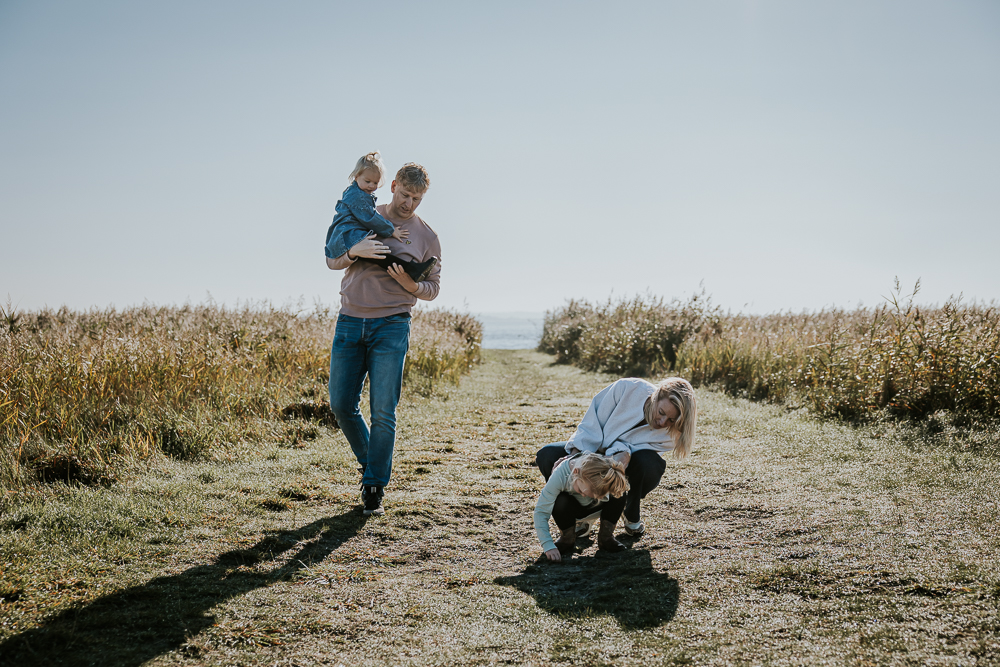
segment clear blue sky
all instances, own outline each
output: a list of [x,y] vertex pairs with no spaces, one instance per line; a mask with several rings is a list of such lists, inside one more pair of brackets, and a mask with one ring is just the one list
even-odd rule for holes
[[482,311],[537,311],[560,305],[569,297],[596,299],[640,293],[685,297],[703,283],[715,302],[734,310],[765,312],[878,303],[897,275],[907,285],[922,277],[925,304],[959,293],[983,300],[1000,299],[1000,2],[977,2],[380,2],[0,2],[0,297],[23,309],[198,302],[321,300],[336,305],[341,274],[325,268],[321,243],[347,175],[359,155],[379,148],[391,172],[410,159],[428,167],[433,184],[418,213],[439,233],[444,253],[440,305]]

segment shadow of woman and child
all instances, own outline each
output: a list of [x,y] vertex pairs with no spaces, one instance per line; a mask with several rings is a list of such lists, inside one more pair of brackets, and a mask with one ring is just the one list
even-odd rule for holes
[[649,549],[630,549],[609,558],[596,557],[567,560],[560,566],[553,567],[542,558],[535,564],[528,566],[523,573],[514,576],[494,578],[494,583],[513,587],[534,597],[539,608],[550,614],[580,618],[607,615],[613,617],[623,629],[641,629],[657,626],[673,619],[677,611],[680,595],[679,582],[668,574],[655,571]]

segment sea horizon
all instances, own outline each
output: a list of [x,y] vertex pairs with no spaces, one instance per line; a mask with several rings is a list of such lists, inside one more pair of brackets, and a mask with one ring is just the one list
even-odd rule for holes
[[483,323],[483,349],[532,349],[537,347],[541,337],[545,311],[507,311],[485,312],[480,311],[472,314]]

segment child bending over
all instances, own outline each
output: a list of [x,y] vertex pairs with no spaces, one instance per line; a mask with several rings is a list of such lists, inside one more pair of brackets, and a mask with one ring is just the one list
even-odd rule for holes
[[[551,561],[560,562],[563,554],[572,553],[576,537],[575,527],[576,521],[592,514],[612,497],[619,498],[628,492],[629,486],[624,464],[604,456],[588,452],[574,454],[553,470],[539,497],[534,510],[534,523],[537,535],[546,557]],[[561,532],[559,541],[553,542],[549,528],[549,517],[554,518]]]
[[[393,238],[408,244],[408,231],[398,229],[375,210],[376,199],[372,193],[381,185],[384,177],[384,170],[380,155],[377,151],[367,154],[359,159],[350,177],[351,183],[336,204],[336,213],[327,233],[325,255],[332,259],[342,255],[359,242],[374,235]],[[365,258],[359,259],[375,263],[388,270],[393,264],[399,265],[417,283],[425,280],[438,261],[436,256],[422,262],[414,262],[389,254],[379,259]]]

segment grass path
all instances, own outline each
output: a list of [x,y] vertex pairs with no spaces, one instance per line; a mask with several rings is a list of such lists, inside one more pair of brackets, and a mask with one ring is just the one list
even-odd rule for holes
[[410,399],[401,407],[395,476],[387,492],[385,517],[361,518],[354,467],[342,434],[334,433],[299,448],[272,448],[228,462],[163,463],[151,473],[109,489],[54,487],[28,498],[7,498],[0,507],[0,665],[213,665],[662,664],[1000,665],[1000,470],[996,461],[914,440],[904,430],[820,424],[803,415],[701,391],[697,448],[686,462],[669,464],[662,483],[642,506],[649,533],[623,554],[601,555],[589,541],[568,564],[541,564],[530,513],[543,480],[531,463],[537,446],[569,437],[594,393],[614,378],[551,364],[551,357],[528,351],[490,351],[473,375],[437,399]]

